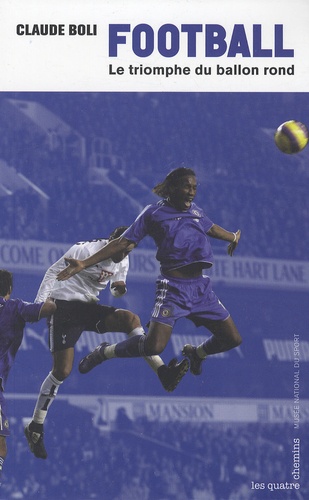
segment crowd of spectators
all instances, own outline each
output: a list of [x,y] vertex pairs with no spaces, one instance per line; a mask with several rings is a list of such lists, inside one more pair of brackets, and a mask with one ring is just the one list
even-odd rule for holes
[[[308,445],[303,438],[301,445],[301,481],[294,481],[291,474],[292,468],[293,430],[290,423],[282,424],[218,424],[148,421],[143,417],[133,422],[125,418],[121,410],[119,420],[110,431],[105,431],[100,435],[84,412],[66,409],[65,418],[58,418],[57,422],[49,422],[46,440],[49,455],[46,461],[38,460],[31,455],[23,435],[21,422],[15,423],[9,442],[11,457],[7,462],[0,494],[0,500],[39,498],[43,500],[67,499],[82,500],[100,499],[111,500],[252,500],[280,499],[304,500],[309,493],[309,473],[307,460]],[[280,497],[267,489],[267,483],[299,482],[301,486],[298,491],[280,491]],[[253,483],[264,483],[266,487],[262,492],[251,487]],[[308,424],[303,424],[302,431],[304,438],[308,433]]]
[[[306,259],[306,244],[303,234],[309,230],[307,185],[309,173],[306,152],[293,156],[281,154],[276,148],[271,135],[282,116],[282,107],[304,114],[309,105],[301,95],[271,94],[224,94],[89,93],[67,93],[17,94],[9,97],[35,101],[45,106],[85,139],[86,148],[82,156],[79,149],[67,144],[70,138],[51,141],[50,136],[32,125],[16,125],[16,119],[0,120],[0,158],[28,178],[49,196],[48,202],[33,190],[21,191],[0,198],[0,206],[3,220],[1,238],[46,240],[72,243],[77,239],[88,239],[108,234],[115,224],[129,224],[138,214],[138,204],[144,206],[147,202],[147,189],[152,202],[151,188],[166,175],[167,171],[183,162],[195,167],[200,181],[198,200],[211,218],[224,227],[233,229],[242,228],[244,236],[240,251],[243,255],[275,258]],[[90,183],[89,171],[94,139],[98,137],[107,138],[111,147],[107,176],[115,183]],[[134,178],[142,182],[145,189],[134,183]],[[112,161],[117,157],[121,163]]]

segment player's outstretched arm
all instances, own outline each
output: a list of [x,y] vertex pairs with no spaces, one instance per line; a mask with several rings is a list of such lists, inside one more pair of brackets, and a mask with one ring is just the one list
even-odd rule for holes
[[237,246],[241,236],[241,231],[239,230],[237,230],[235,234],[236,236],[236,237],[235,241],[231,242],[228,246],[227,251],[228,255],[232,256]]
[[84,265],[84,261],[72,258],[65,258],[65,262],[68,264],[66,268],[61,271],[57,276],[57,280],[60,281],[64,281],[68,279],[83,270],[86,266]]
[[96,264],[109,258],[113,256],[117,253],[127,249],[132,246],[131,242],[125,238],[120,237],[110,241],[107,245],[103,247],[97,252],[86,259],[82,260],[75,259],[71,258],[66,258],[65,260],[69,265],[57,275],[57,281],[64,281],[68,279],[72,276],[80,272],[84,269]]
[[207,234],[212,237],[218,239],[225,240],[223,241],[228,241],[229,243],[227,250],[228,254],[232,256],[237,246],[241,236],[241,231],[239,228],[236,232],[236,233],[228,231],[221,227],[216,224],[214,224],[210,229]]

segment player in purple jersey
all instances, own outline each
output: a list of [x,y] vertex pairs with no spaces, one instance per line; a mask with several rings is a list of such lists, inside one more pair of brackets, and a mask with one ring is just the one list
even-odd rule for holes
[[[115,253],[112,257],[86,269],[68,282],[62,283],[56,280],[58,272],[65,267],[65,257],[72,257],[86,258],[91,255],[122,234],[127,227],[121,226],[113,231],[108,240],[102,239],[80,242],[74,245],[55,263],[47,270],[38,291],[35,301],[40,302],[51,296],[57,305],[57,312],[49,319],[49,334],[50,348],[53,358],[53,366],[41,386],[31,421],[25,428],[25,434],[31,451],[37,458],[46,459],[47,455],[43,440],[44,434],[44,424],[51,405],[57,395],[59,387],[70,374],[73,366],[75,346],[83,331],[93,331],[97,333],[116,332],[125,332],[130,338],[136,335],[140,336],[145,334],[138,315],[128,310],[99,304],[99,293],[109,285],[112,295],[118,297],[122,296],[127,292],[126,279],[129,268],[129,246],[123,251]],[[183,360],[179,363],[173,358],[167,367],[159,356],[144,357],[147,362],[157,375],[164,389],[170,392],[174,390],[189,368],[188,360]]]
[[13,286],[13,274],[6,270],[0,270],[0,478],[4,461],[7,454],[7,450],[6,437],[10,435],[9,422],[6,411],[6,406],[4,394],[6,383],[17,352],[23,339],[24,329],[26,322],[38,322],[42,317],[47,317],[54,313],[56,309],[55,303],[50,300],[38,303],[29,303],[19,299],[10,299]]
[[157,257],[161,265],[161,274],[157,280],[156,298],[147,335],[133,338],[117,344],[109,345],[104,342],[81,361],[79,367],[81,372],[86,373],[99,363],[114,357],[136,357],[162,353],[169,340],[176,321],[182,317],[186,317],[194,322],[196,326],[204,326],[213,334],[199,346],[185,345],[181,354],[190,359],[190,372],[198,376],[202,370],[202,362],[207,356],[229,350],[240,345],[241,337],[229,313],[213,292],[210,278],[203,275],[203,270],[212,266],[213,258],[209,237],[229,242],[228,253],[231,257],[240,240],[241,231],[231,232],[213,223],[194,202],[197,189],[197,181],[195,173],[192,169],[181,167],[170,172],[164,180],[153,188],[153,192],[164,199],[155,204],[148,205],[120,238],[115,240],[91,257],[82,261],[71,259],[67,260],[69,266],[58,275],[59,282],[65,280],[89,266],[94,264],[133,244],[136,246],[144,236],[149,235],[153,238],[157,246]]

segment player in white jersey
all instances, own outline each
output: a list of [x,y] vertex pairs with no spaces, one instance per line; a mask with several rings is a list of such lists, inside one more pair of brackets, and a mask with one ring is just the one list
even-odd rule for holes
[[[94,331],[98,333],[115,332],[125,332],[130,337],[145,334],[138,315],[128,310],[98,304],[100,292],[110,284],[110,292],[118,298],[126,293],[126,279],[129,268],[129,248],[98,264],[90,267],[69,281],[61,282],[56,279],[59,272],[66,267],[66,258],[73,258],[84,259],[94,254],[110,241],[120,236],[127,227],[120,227],[115,229],[108,239],[101,239],[77,243],[70,248],[61,258],[48,269],[39,288],[35,302],[42,302],[48,298],[52,298],[56,303],[57,309],[49,322],[49,340],[50,348],[53,358],[53,367],[41,386],[31,422],[25,428],[25,433],[30,449],[37,458],[48,458],[43,441],[43,425],[50,406],[57,394],[59,386],[71,373],[74,357],[74,347],[83,331]],[[165,390],[170,392],[174,390],[190,366],[188,361],[184,360],[179,363],[174,358],[167,367],[159,356],[150,356],[144,358],[157,374]]]

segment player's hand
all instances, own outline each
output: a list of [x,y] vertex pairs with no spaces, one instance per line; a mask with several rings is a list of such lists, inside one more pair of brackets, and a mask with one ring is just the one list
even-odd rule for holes
[[57,280],[60,281],[64,281],[83,270],[85,267],[83,263],[83,261],[71,258],[65,258],[65,262],[69,265],[57,275]]
[[227,251],[228,255],[233,256],[233,254],[237,246],[241,236],[241,231],[240,229],[235,233],[236,235],[236,240],[235,242],[231,242],[228,246]]
[[124,282],[120,281],[118,282],[116,282],[112,283],[110,288],[111,292],[114,297],[120,297],[124,295],[127,291],[126,285]]

